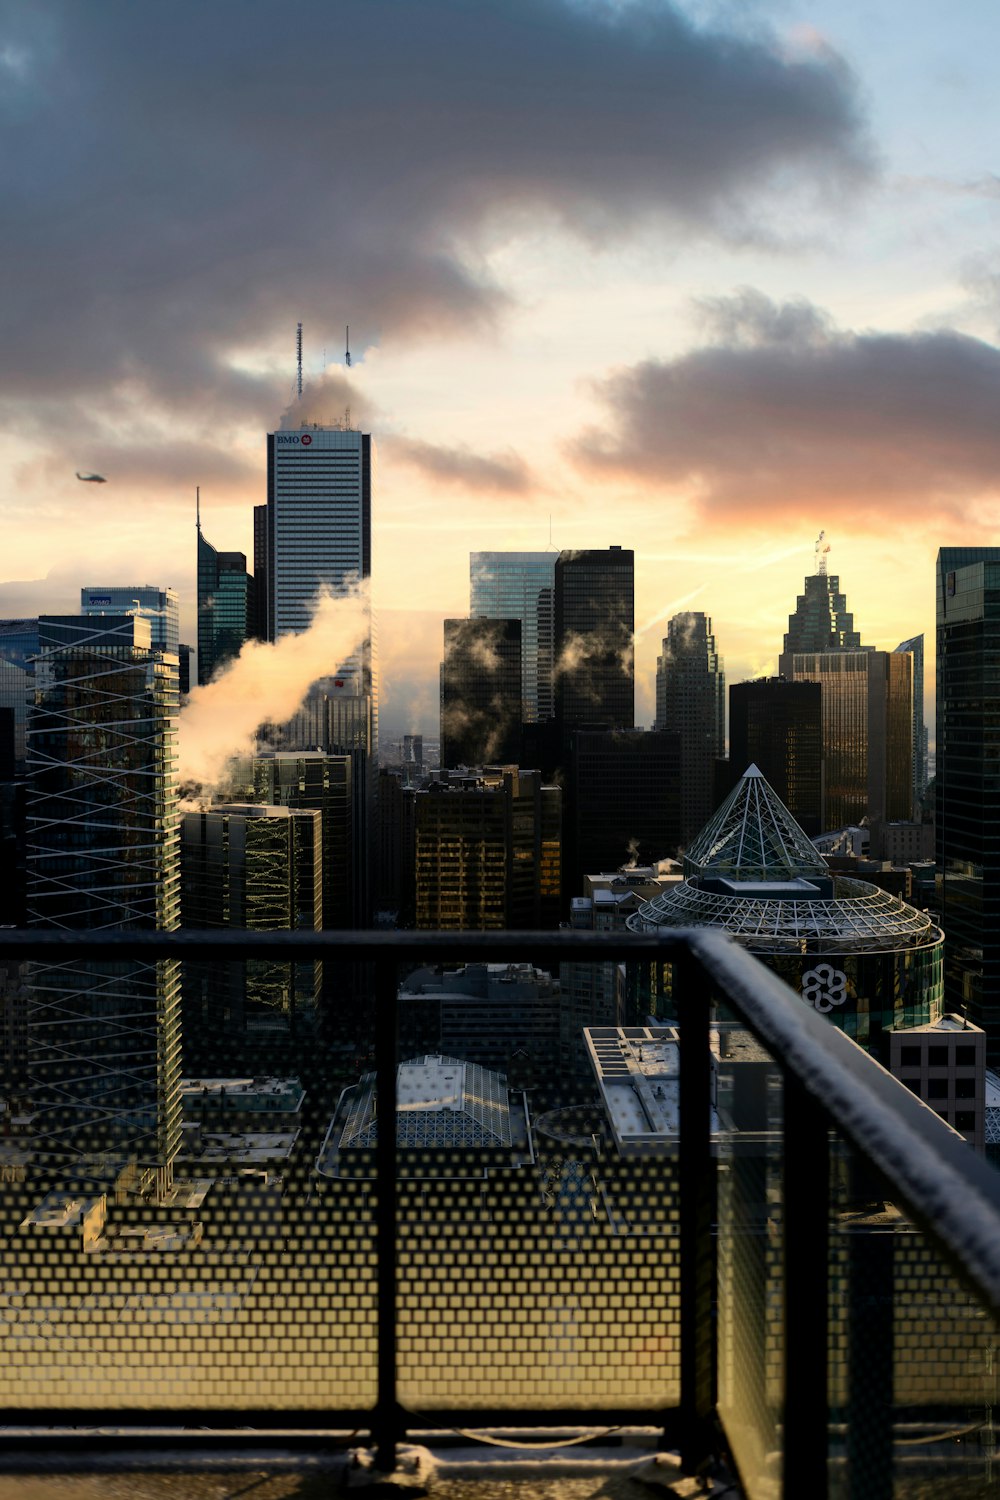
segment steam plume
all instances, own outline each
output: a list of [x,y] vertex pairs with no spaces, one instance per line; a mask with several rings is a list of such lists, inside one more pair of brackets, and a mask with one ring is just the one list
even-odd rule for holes
[[324,591],[317,596],[311,626],[300,634],[286,636],[274,643],[247,642],[236,660],[213,682],[193,689],[179,717],[179,780],[209,786],[220,780],[227,760],[234,754],[250,751],[257,726],[266,720],[283,723],[300,707],[311,685],[320,677],[332,675],[368,638],[371,628],[367,582],[338,597]]

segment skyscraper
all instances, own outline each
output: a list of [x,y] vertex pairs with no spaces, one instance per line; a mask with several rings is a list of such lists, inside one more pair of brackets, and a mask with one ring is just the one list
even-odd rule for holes
[[780,677],[732,684],[729,691],[730,762],[735,782],[750,766],[755,764],[802,830],[812,839],[823,831],[823,763],[822,688],[819,682],[804,681],[790,682]]
[[470,554],[470,615],[495,619],[518,619],[521,624],[522,673],[522,723],[550,720],[554,713],[552,670],[554,630],[554,580],[556,552],[475,552]]
[[359,878],[363,851],[358,844],[358,807],[354,784],[354,759],[349,755],[329,755],[321,751],[297,752],[262,752],[254,756],[238,756],[230,764],[230,788],[233,799],[297,810],[315,810],[321,814],[322,838],[322,927],[338,929],[357,927],[364,924],[363,894]]
[[986,1032],[989,1060],[1000,1059],[1000,776],[1000,684],[996,678],[1000,655],[1000,548],[941,548],[937,559],[936,855],[940,917],[945,933],[945,1008],[965,1013]]
[[714,809],[713,782],[715,760],[722,757],[725,747],[725,676],[709,617],[701,612],[682,612],[671,618],[657,663],[656,686],[657,715],[655,728],[679,734],[681,753],[680,814],[681,837],[685,842],[698,832]]
[[784,637],[783,650],[779,659],[779,674],[787,678],[792,676],[790,657],[796,653],[813,653],[862,649],[860,633],[854,629],[853,615],[847,608],[846,596],[840,591],[838,576],[827,573],[827,554],[830,548],[824,545],[822,531],[816,545],[816,573],[805,578],[804,593],[798,596],[795,611],[789,617],[789,628]]
[[207,541],[202,532],[199,518],[197,529],[197,679],[199,684],[207,684],[225,664],[238,655],[246,640],[256,633],[256,600],[253,576],[248,572],[246,556],[240,552],[220,552]]
[[[185,813],[182,822],[182,915],[184,928],[234,928],[260,931],[319,930],[322,924],[322,831],[319,811],[264,805],[228,803]],[[216,1043],[246,1034],[260,1038],[300,1034],[315,1027],[321,975],[319,962],[292,963],[268,958],[244,962],[187,963],[184,970],[185,1005],[200,1021],[199,1029]]]
[[676,853],[680,839],[681,742],[678,733],[634,730],[620,731],[574,731],[571,736],[568,761],[564,887],[567,897],[582,895],[584,875],[613,870],[632,864],[653,864]]
[[0,620],[0,707],[11,711],[12,744],[15,775],[23,771],[26,752],[26,733],[29,710],[34,694],[35,661],[39,648],[39,630],[37,618]]
[[179,645],[179,606],[177,592],[171,588],[163,589],[148,585],[94,585],[81,588],[81,614],[88,615],[140,613],[150,621],[152,650],[177,655]]
[[[371,436],[344,423],[336,425],[311,425],[267,434],[268,499],[266,517],[255,516],[255,548],[265,534],[268,639],[276,640],[309,628],[311,608],[321,591],[343,596],[357,582],[370,579],[372,567],[372,495],[376,451]],[[273,740],[283,752],[319,749],[329,754],[350,754],[355,759],[354,781],[359,813],[356,851],[364,920],[355,925],[366,925],[371,906],[372,871],[370,861],[377,790],[378,721],[377,645],[373,618],[369,610],[369,637],[347,661],[329,663],[329,672],[314,683],[300,712],[286,725],[274,727]]]
[[[313,426],[270,433],[267,438],[268,495],[267,540],[268,634],[272,641],[309,628],[312,605],[321,589],[344,594],[351,582],[371,577],[371,512],[374,453],[370,435],[346,426]],[[343,664],[331,663],[331,675]]]
[[912,656],[866,649],[793,654],[789,659],[793,681],[821,683],[824,792],[824,832],[860,822],[862,818],[889,821],[909,820],[912,815]]
[[914,816],[927,789],[928,733],[924,713],[924,638],[921,634],[902,642],[895,648],[897,653],[911,654],[913,661],[913,775]]
[[433,930],[496,930],[555,926],[559,916],[561,824],[561,796],[559,787],[543,785],[539,772],[496,767],[452,779],[413,793],[416,888],[416,927]]
[[614,546],[606,550],[564,551],[556,559],[554,593],[555,710],[563,729],[601,725],[611,728],[634,727],[634,552]]
[[522,705],[522,627],[520,619],[473,618],[444,620],[444,654],[441,670],[441,763],[443,767],[472,766],[494,763],[514,763],[518,761]]
[[[28,728],[28,913],[31,924],[71,929],[176,928],[179,920],[179,855],[173,726],[177,709],[177,657],[150,649],[150,621],[140,614],[97,617],[43,616],[40,620],[35,702]],[[120,960],[113,963],[39,963],[32,972],[29,1014],[29,1080],[36,1117],[36,1151],[44,1158],[64,1160],[98,1154],[167,1183],[180,1136],[180,1063],[179,964]]]

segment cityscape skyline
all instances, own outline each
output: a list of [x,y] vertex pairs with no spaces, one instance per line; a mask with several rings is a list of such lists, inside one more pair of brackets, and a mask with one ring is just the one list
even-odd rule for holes
[[[251,508],[266,499],[261,439],[285,411],[335,422],[346,409],[381,441],[380,504],[373,522],[387,735],[433,731],[440,618],[464,615],[470,552],[620,545],[636,552],[637,722],[652,723],[658,618],[693,606],[711,614],[732,681],[767,674],[818,531],[825,529],[865,640],[882,650],[932,628],[935,548],[981,542],[996,516],[997,283],[990,256],[998,197],[984,147],[998,108],[989,69],[991,8],[976,2],[945,22],[924,4],[900,36],[895,7],[798,0],[754,4],[751,16],[692,5],[507,4],[473,30],[453,0],[422,5],[420,23],[380,0],[330,17],[303,5],[320,57],[331,26],[345,24],[387,65],[335,88],[291,35],[275,39],[260,17],[241,28],[244,67],[227,93],[227,124],[208,111],[205,58],[216,80],[231,32],[223,3],[202,19],[198,48],[177,48],[167,19],[139,11],[124,24],[52,3],[13,15],[1,66],[25,128],[12,155],[11,319],[3,361],[8,532],[0,610],[5,619],[70,608],[87,578],[151,579],[179,592],[185,640],[194,640],[194,488],[201,484],[205,533],[219,546],[253,556]],[[68,195],[57,160],[66,84],[80,89],[90,132]],[[107,174],[111,160],[158,177],[158,209],[134,203]],[[320,99],[322,128],[294,130],[299,96]],[[198,101],[182,136],[163,126],[179,97]],[[518,129],[510,128],[508,64],[518,44]],[[293,336],[304,321],[304,395],[297,405]],[[582,112],[579,100],[606,99],[614,129]],[[276,101],[269,134],[253,124],[262,92]],[[229,145],[242,129],[256,142],[251,167]],[[404,116],[414,127],[387,139],[379,120]],[[681,98],[697,129],[677,129]],[[80,484],[75,473],[100,472],[107,484]],[[42,243],[75,245],[72,263]],[[671,88],[678,67],[692,87]]]

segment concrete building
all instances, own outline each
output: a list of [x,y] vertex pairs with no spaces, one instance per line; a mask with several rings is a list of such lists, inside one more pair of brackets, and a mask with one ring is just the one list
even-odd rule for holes
[[983,1031],[959,1016],[945,1015],[935,1022],[890,1032],[889,1070],[950,1125],[964,1135],[977,1151],[985,1152],[986,1098],[986,1037]]
[[562,998],[560,981],[527,963],[480,963],[449,971],[422,969],[409,975],[399,990],[399,1020],[400,1050],[405,1055],[439,1052],[534,1082],[559,1066],[560,1019]]

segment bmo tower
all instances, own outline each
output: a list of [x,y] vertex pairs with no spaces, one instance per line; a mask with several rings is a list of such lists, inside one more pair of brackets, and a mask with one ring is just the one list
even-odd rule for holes
[[[255,525],[255,576],[266,580],[268,640],[305,632],[311,621],[313,604],[321,590],[344,595],[355,581],[371,577],[371,501],[375,449],[371,436],[344,423],[333,425],[311,424],[267,434],[267,513]],[[363,887],[368,885],[368,831],[373,815],[377,749],[377,682],[373,632],[348,661],[330,661],[328,671],[314,685],[298,713],[269,737],[280,751],[321,751],[336,755],[351,755],[355,763],[357,845],[353,861]]]

